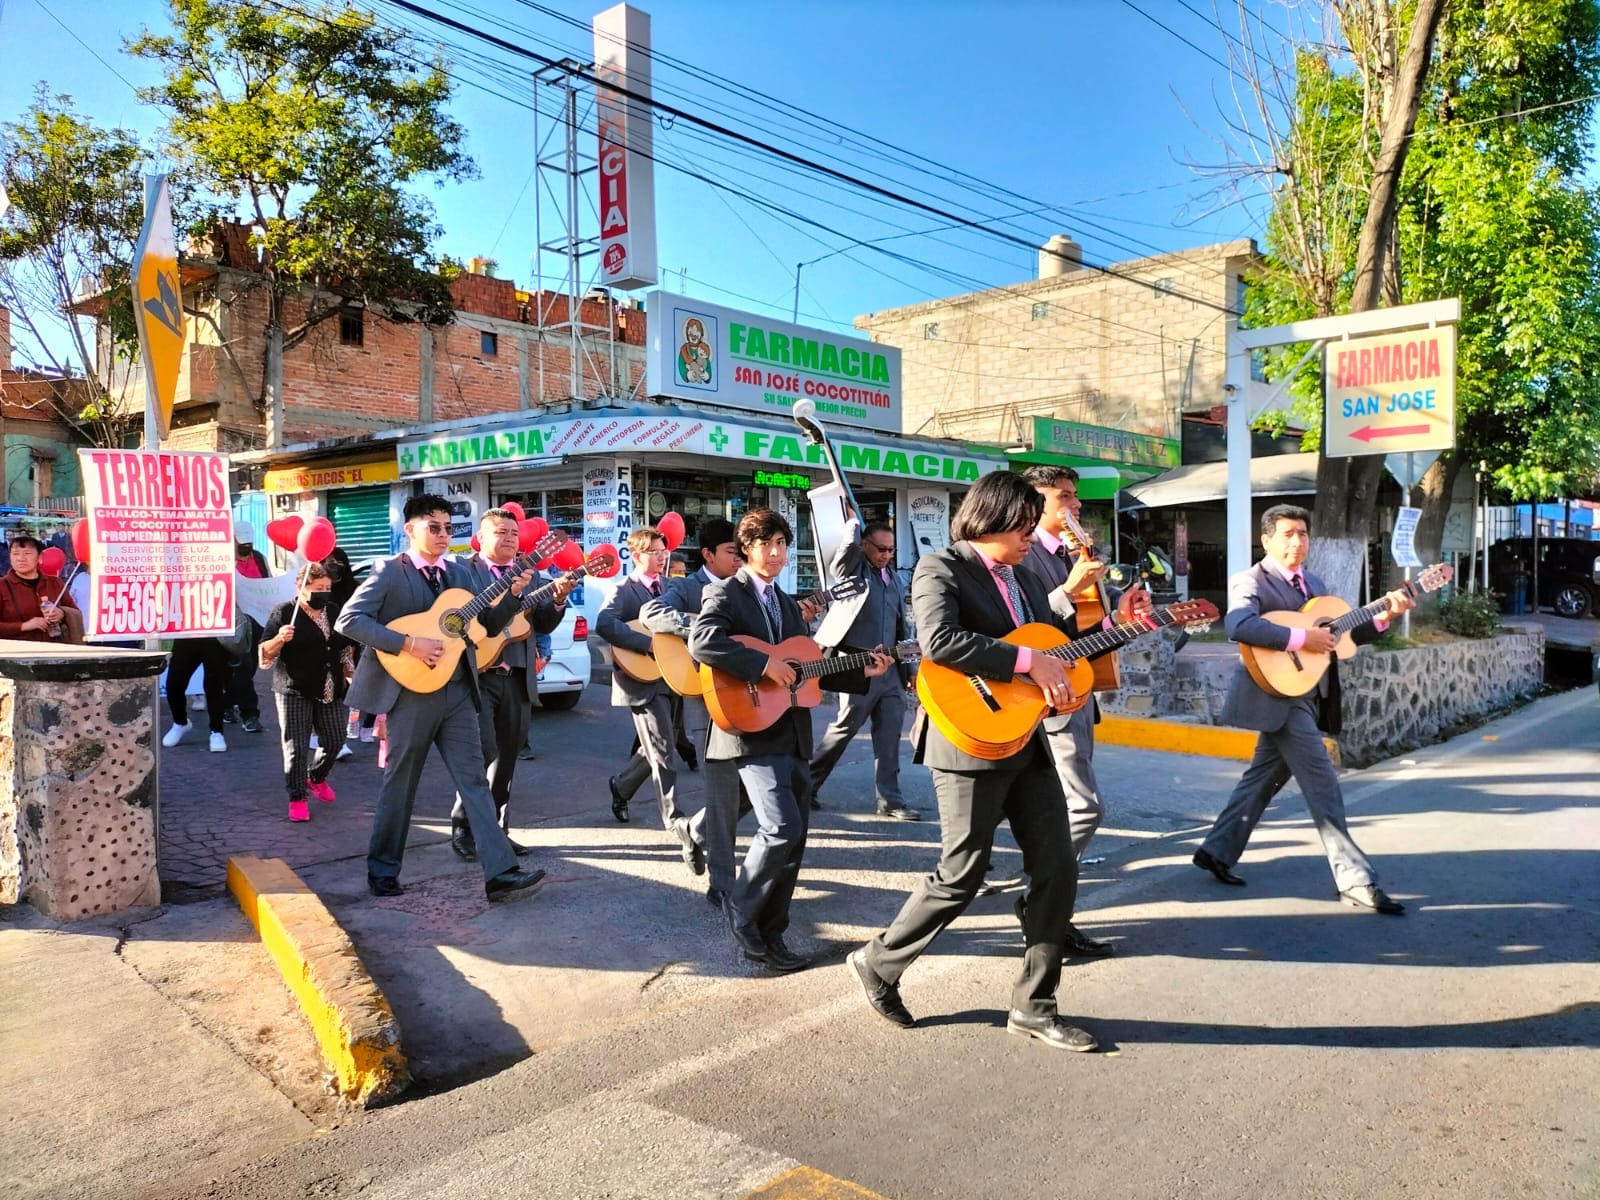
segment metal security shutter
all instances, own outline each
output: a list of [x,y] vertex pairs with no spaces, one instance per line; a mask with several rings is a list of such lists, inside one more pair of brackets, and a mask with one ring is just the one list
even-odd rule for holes
[[328,515],[337,532],[339,546],[345,550],[359,576],[364,576],[365,569],[373,558],[389,557],[394,551],[390,519],[390,489],[386,486],[336,490],[328,492]]

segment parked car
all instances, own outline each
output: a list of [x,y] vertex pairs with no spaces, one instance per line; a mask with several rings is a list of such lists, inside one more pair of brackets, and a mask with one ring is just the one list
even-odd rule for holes
[[589,625],[587,618],[572,603],[561,622],[549,636],[549,652],[544,668],[538,676],[539,703],[544,709],[567,710],[576,706],[590,680],[591,658],[588,645]]
[[[1550,607],[1562,617],[1578,618],[1600,609],[1600,541],[1574,537],[1538,538],[1538,599],[1541,607]],[[1533,596],[1532,578],[1534,541],[1530,538],[1519,537],[1500,540],[1490,547],[1490,584],[1506,601],[1511,597],[1517,575],[1529,576],[1525,586],[1527,603],[1531,605]]]

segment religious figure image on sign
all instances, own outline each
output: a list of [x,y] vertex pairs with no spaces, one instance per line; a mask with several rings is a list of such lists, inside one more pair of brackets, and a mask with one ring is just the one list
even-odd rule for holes
[[687,384],[707,385],[712,383],[712,357],[711,348],[707,341],[705,325],[699,317],[689,317],[683,324],[682,340],[678,354],[680,379]]

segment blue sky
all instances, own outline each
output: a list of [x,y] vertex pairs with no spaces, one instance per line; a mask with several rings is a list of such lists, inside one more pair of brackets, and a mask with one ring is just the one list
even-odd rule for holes
[[[1210,183],[1187,164],[1221,157],[1207,130],[1220,128],[1225,72],[1206,56],[1227,57],[1209,0],[1137,0],[1138,7],[1197,45],[1189,46],[1120,0],[761,3],[714,0],[652,0],[654,49],[685,65],[657,64],[657,95],[685,109],[717,117],[754,135],[960,214],[993,218],[1048,205],[1057,210],[995,222],[1033,243],[1059,231],[1075,236],[1095,263],[1259,234],[1260,204],[1208,214]],[[797,262],[806,262],[799,300],[802,321],[840,328],[860,313],[1033,277],[1036,259],[1030,250],[991,237],[937,228],[950,222],[869,198],[706,138],[681,122],[656,129],[656,153],[826,226],[826,233],[657,165],[657,225],[664,284],[720,303],[788,316]],[[412,27],[426,44],[447,38],[460,73],[454,109],[482,178],[431,192],[442,234],[438,248],[461,259],[490,254],[522,286],[534,282],[533,114],[483,88],[527,101],[526,64],[377,1],[381,18]],[[129,85],[154,82],[152,66],[123,56],[120,41],[146,24],[164,29],[166,6],[153,0],[0,0],[0,119],[15,119],[41,78],[98,121],[154,134],[161,114],[137,101]],[[584,32],[519,0],[428,0],[426,6],[552,56],[592,54]],[[849,133],[816,131],[716,81],[743,84],[938,164],[897,165],[877,142],[851,148]],[[546,6],[583,23],[599,8],[546,0]],[[972,181],[937,178],[951,168],[1026,199],[986,193]],[[911,263],[852,245],[873,239]],[[1273,4],[1267,19],[1282,29],[1288,18]]]

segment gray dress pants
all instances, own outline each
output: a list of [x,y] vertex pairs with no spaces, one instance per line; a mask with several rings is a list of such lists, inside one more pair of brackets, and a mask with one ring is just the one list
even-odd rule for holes
[[869,691],[865,694],[841,693],[838,714],[824,732],[820,745],[811,762],[811,782],[813,793],[818,793],[858,731],[870,721],[875,767],[875,792],[878,805],[899,805],[903,803],[899,782],[899,754],[907,703],[906,693],[897,669],[869,679]]
[[737,760],[738,772],[757,817],[758,827],[728,897],[736,922],[767,938],[784,932],[789,924],[789,909],[805,851],[810,815],[809,769],[807,761],[792,754],[757,755]]
[[941,858],[934,872],[919,882],[887,929],[868,942],[864,954],[869,965],[885,981],[894,984],[942,930],[965,910],[982,886],[995,832],[1002,819],[1010,822],[1030,882],[1026,896],[1023,965],[1012,991],[1011,1008],[1031,1016],[1046,1016],[1056,1013],[1055,993],[1060,979],[1063,935],[1072,920],[1077,890],[1077,869],[1068,838],[1062,789],[1053,765],[1039,760],[1024,769],[969,772],[932,769],[941,826]]
[[[519,754],[525,742],[530,721],[530,706],[524,668],[513,668],[503,671],[495,667],[480,674],[480,690],[483,707],[479,717],[479,728],[490,791],[502,829],[510,830],[508,809],[511,789]],[[462,796],[458,791],[451,816],[453,822],[465,821],[466,813]]]
[[1046,740],[1060,778],[1065,797],[1073,857],[1080,861],[1089,843],[1102,823],[1104,813],[1092,761],[1094,746],[1094,704],[1093,700],[1071,715],[1063,728],[1046,732]]
[[666,693],[659,693],[644,705],[631,707],[634,726],[640,745],[615,778],[619,792],[629,801],[647,778],[653,778],[658,795],[663,828],[672,831],[684,817],[676,802],[676,773],[672,758],[676,738],[671,712],[671,699]]
[[705,807],[689,821],[691,832],[704,847],[709,886],[726,895],[731,894],[736,874],[735,851],[738,819],[751,808],[742,798],[742,789],[736,761],[708,759],[710,718],[703,699],[687,698],[683,701],[684,733],[700,755],[705,794]]
[[1277,731],[1260,734],[1255,754],[1203,843],[1203,848],[1227,867],[1236,864],[1266,807],[1291,776],[1300,784],[1313,824],[1322,840],[1338,891],[1377,882],[1371,864],[1349,835],[1340,783],[1323,742],[1309,700],[1295,703],[1285,724]]
[[411,822],[417,785],[430,748],[436,746],[460,796],[486,880],[511,868],[516,860],[507,837],[499,825],[486,778],[478,711],[473,706],[470,687],[459,671],[441,691],[426,695],[403,690],[387,718],[389,755],[375,813],[367,861],[369,875],[394,878],[399,875]]

